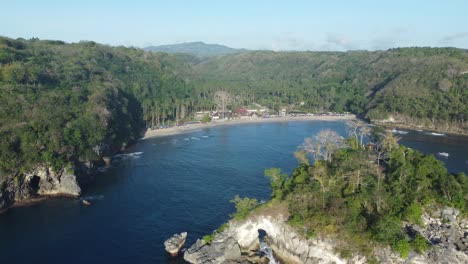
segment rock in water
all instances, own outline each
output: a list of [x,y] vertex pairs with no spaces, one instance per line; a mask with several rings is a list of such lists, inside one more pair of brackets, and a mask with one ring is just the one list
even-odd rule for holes
[[87,206],[91,204],[89,201],[85,200],[82,201],[83,205],[86,205]]
[[180,234],[176,234],[164,242],[165,248],[165,250],[173,256],[177,256],[180,250],[183,246],[186,240],[187,234],[187,232],[183,232]]

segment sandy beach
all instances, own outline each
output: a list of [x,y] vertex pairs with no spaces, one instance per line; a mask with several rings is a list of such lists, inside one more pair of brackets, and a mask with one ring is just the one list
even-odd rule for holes
[[208,123],[203,123],[189,124],[181,126],[176,126],[168,128],[151,130],[149,128],[142,139],[157,137],[167,136],[192,132],[199,129],[227,125],[250,124],[258,123],[279,122],[308,121],[316,120],[321,121],[331,121],[348,120],[352,120],[356,119],[355,115],[348,115],[344,116],[307,116],[295,117],[289,116],[285,117],[265,118],[254,118],[252,119],[248,118],[242,119],[220,120],[214,120]]

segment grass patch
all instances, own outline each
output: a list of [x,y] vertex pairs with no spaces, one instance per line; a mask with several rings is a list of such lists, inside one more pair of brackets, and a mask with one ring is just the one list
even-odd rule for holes
[[226,222],[219,227],[212,233],[208,235],[203,236],[202,240],[206,243],[209,244],[211,244],[216,235],[225,231],[228,226],[228,225]]

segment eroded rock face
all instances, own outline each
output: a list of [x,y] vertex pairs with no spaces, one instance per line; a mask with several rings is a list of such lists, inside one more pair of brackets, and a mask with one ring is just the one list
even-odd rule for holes
[[187,232],[181,232],[183,233],[173,235],[173,236],[164,242],[165,248],[166,251],[173,256],[177,256],[180,250],[183,246],[185,243],[187,236]]
[[424,214],[422,218],[424,225],[423,227],[414,227],[431,242],[432,246],[431,250],[424,255],[434,263],[468,263],[468,219],[464,219],[459,217],[460,212],[456,209],[447,207],[446,208],[434,210],[429,214]]
[[[79,196],[81,192],[81,188],[79,186],[77,182],[76,176],[64,170],[56,173],[52,169],[44,167],[39,167],[33,171],[26,174],[25,178],[27,182],[31,182],[38,177],[37,195],[60,195]],[[35,188],[35,185],[30,187]]]
[[340,259],[338,255],[333,252],[333,245],[329,241],[311,240],[301,239],[290,226],[286,224],[285,219],[281,217],[277,218],[269,216],[262,216],[239,222],[230,222],[229,227],[223,232],[216,235],[212,243],[208,245],[199,240],[186,251],[183,258],[188,262],[197,264],[220,263],[230,263],[237,259],[242,264],[241,252],[248,252],[253,250],[259,246],[258,235],[258,230],[263,229],[268,235],[270,246],[277,255],[291,263],[347,263]]
[[239,223],[232,223],[229,229],[234,237],[242,248],[250,248],[255,247],[258,242],[257,230],[261,229],[265,230],[268,235],[270,241],[270,245],[274,252],[281,257],[293,263],[345,263],[340,259],[339,255],[334,252],[332,241],[322,240],[310,240],[304,239],[297,235],[294,229],[287,224],[285,219],[281,217],[276,218],[269,216],[261,216]]
[[241,250],[239,245],[235,239],[231,236],[229,232],[222,232],[215,237],[211,243],[212,244],[207,244],[203,241],[199,239],[189,249],[185,251],[184,255],[184,259],[190,263],[203,264],[233,263],[237,263],[235,261],[241,259]]
[[33,170],[23,174],[18,174],[9,178],[0,184],[0,210],[12,206],[14,203],[24,201],[39,196],[53,196],[57,195],[72,196],[79,196],[81,192],[81,189],[74,174],[70,173],[66,170],[55,172],[50,168],[43,166],[39,166]]
[[[231,221],[225,231],[217,235],[211,244],[206,244],[199,240],[186,251],[184,255],[185,260],[191,263],[201,264],[216,263],[244,263],[241,252],[246,253],[258,247],[258,229],[264,229],[268,235],[270,245],[275,254],[291,263],[367,263],[367,258],[356,254],[350,259],[341,259],[335,249],[337,242],[332,239],[317,238],[313,239],[302,239],[286,222],[283,217],[257,216],[242,222],[235,222]],[[374,247],[373,256],[381,263],[393,264],[402,263],[409,264],[438,263],[468,263],[468,219],[459,219],[459,212],[451,207],[434,211],[431,216],[426,214],[423,218],[425,225],[421,227],[412,225],[414,231],[420,233],[433,244],[430,250],[421,255],[412,251],[407,259],[403,259],[388,247]],[[226,255],[230,256],[229,260]]]

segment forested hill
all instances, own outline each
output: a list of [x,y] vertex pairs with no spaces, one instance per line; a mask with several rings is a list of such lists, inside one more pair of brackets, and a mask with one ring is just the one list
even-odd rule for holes
[[59,41],[12,39],[0,37],[0,177],[27,170],[39,163],[44,163],[59,169],[70,163],[99,158],[121,149],[137,138],[142,129],[189,119],[195,111],[217,108],[214,98],[217,91],[223,90],[228,95],[227,110],[258,103],[274,110],[282,108],[315,112],[348,111],[376,120],[392,116],[409,123],[454,131],[468,132],[468,51],[452,48],[406,48],[372,52],[361,51],[343,52],[284,52],[256,51],[225,55],[203,61],[191,55],[150,52],[135,48],[113,47],[87,42],[67,44]]
[[0,176],[23,172],[39,164],[47,164],[58,169],[76,160],[91,160],[123,148],[130,142],[138,138],[149,112],[158,109],[158,114],[162,120],[175,116],[175,108],[190,98],[192,90],[178,75],[184,75],[185,66],[177,63],[174,57],[164,53],[149,53],[139,49],[99,45],[93,42],[82,42],[74,44],[66,44],[60,41],[18,40],[0,37]]
[[197,88],[209,90],[213,87],[222,87],[236,94],[247,96],[260,103],[276,109],[287,104],[305,103],[303,108],[318,112],[325,111],[349,111],[368,117],[373,120],[387,118],[391,116],[398,118],[403,122],[441,129],[468,130],[468,54],[466,50],[451,48],[400,48],[386,51],[312,52],[283,52],[261,51],[223,56],[195,65],[196,74],[194,78],[198,80]]
[[200,58],[204,58],[217,56],[222,55],[236,53],[245,52],[248,50],[242,49],[236,49],[228,47],[223,45],[215,44],[207,44],[203,42],[189,42],[185,43],[168,45],[155,46],[151,46],[144,48],[144,50],[151,51],[155,51],[171,53],[184,53],[196,56]]

